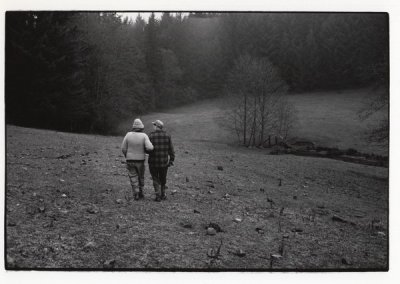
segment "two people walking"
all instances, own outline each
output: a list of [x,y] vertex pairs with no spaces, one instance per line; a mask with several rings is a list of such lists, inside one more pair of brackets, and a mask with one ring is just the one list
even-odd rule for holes
[[152,177],[154,189],[156,196],[155,201],[159,202],[166,199],[166,183],[168,167],[173,165],[175,159],[175,155],[171,137],[165,130],[163,122],[159,120],[152,122],[154,131],[148,136],[143,132],[144,126],[140,119],[135,119],[131,131],[127,133],[123,140],[121,148],[126,159],[126,163],[129,177],[135,201],[144,198],[143,188],[144,190],[145,155],[149,154],[148,160],[150,173]]

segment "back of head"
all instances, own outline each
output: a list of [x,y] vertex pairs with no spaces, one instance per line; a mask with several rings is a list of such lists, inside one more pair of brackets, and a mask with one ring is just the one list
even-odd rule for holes
[[132,126],[132,130],[138,132],[139,132],[143,131],[144,127],[144,126],[142,122],[138,117],[137,119],[135,119]]
[[159,129],[163,129],[164,128],[164,124],[161,120],[157,120],[151,123]]

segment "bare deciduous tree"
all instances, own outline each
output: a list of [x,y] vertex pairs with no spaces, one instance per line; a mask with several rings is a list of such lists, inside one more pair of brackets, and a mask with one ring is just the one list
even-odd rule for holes
[[286,138],[294,122],[294,109],[287,100],[285,96],[288,88],[286,84],[280,77],[275,67],[266,59],[254,58],[248,55],[243,55],[236,60],[233,69],[230,74],[227,87],[229,94],[229,100],[232,106],[231,113],[231,117],[234,122],[234,130],[239,140],[244,146],[262,146],[268,136],[274,135]]

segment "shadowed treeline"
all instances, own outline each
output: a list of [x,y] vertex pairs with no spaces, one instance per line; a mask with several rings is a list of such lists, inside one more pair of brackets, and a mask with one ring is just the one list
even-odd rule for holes
[[193,13],[188,15],[164,13],[159,21],[152,15],[147,23],[140,16],[133,22],[120,18],[116,13],[82,12],[31,12],[6,12],[6,122],[20,125],[80,132],[108,133],[123,121],[149,112],[221,95],[226,89],[227,80],[232,72],[235,60],[246,54],[257,59],[266,59],[273,65],[291,92],[354,88],[387,81],[388,51],[388,14],[378,13]]

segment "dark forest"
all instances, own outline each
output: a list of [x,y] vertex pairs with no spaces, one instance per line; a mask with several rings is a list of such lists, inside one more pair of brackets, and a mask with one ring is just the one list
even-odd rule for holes
[[150,112],[222,95],[230,89],[226,86],[238,58],[245,55],[271,62],[291,93],[356,88],[388,84],[388,15],[383,13],[163,13],[159,20],[152,14],[147,22],[139,15],[134,22],[115,13],[83,12],[29,12],[6,12],[6,43],[5,86],[6,122],[18,125],[54,129],[66,131],[109,134],[119,122]]

